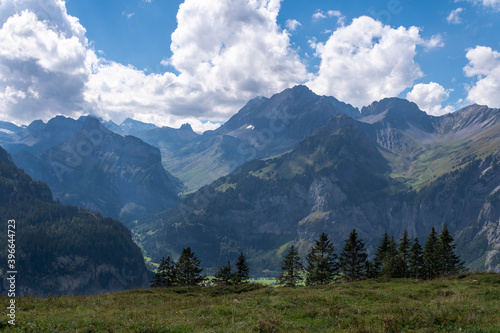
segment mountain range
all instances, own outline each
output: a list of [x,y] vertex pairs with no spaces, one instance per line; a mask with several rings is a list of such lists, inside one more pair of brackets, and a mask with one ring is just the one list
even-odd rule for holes
[[[172,208],[149,219],[135,229],[145,250],[154,260],[167,255],[176,256],[183,245],[189,244],[209,267],[216,267],[234,258],[241,251],[249,254],[251,268],[257,275],[276,274],[283,251],[291,244],[298,246],[300,254],[305,255],[321,232],[328,232],[339,250],[351,229],[355,228],[372,252],[385,231],[398,238],[405,229],[413,236],[424,240],[432,227],[442,228],[446,223],[456,238],[457,250],[466,260],[470,268],[500,271],[498,198],[500,186],[499,162],[500,158],[500,110],[477,105],[469,106],[454,113],[438,117],[429,116],[408,100],[391,98],[382,100],[362,109],[360,113],[339,112],[291,148],[278,139],[277,145],[269,144],[270,157],[250,161],[188,196]],[[253,116],[245,116],[250,107],[246,107],[219,129],[218,133],[242,132],[252,124]],[[302,101],[321,99],[303,87],[297,87],[281,93],[294,95],[288,100],[296,106]],[[289,125],[278,137],[292,138]],[[262,103],[259,112],[267,102],[279,98],[280,93],[268,100],[248,103]],[[307,111],[315,108],[305,106],[300,116],[307,118]],[[270,120],[276,108],[268,108],[266,114]]]
[[135,239],[154,263],[169,255],[176,260],[184,247],[191,246],[210,273],[242,251],[247,255],[253,276],[273,276],[277,273],[283,252],[294,243],[303,257],[321,232],[328,232],[339,252],[349,232],[355,227],[372,254],[383,233],[387,232],[398,238],[405,229],[423,242],[433,226],[439,229],[446,223],[456,240],[457,250],[471,269],[500,271],[500,172],[500,110],[474,104],[441,117],[430,116],[413,103],[400,98],[386,98],[359,110],[332,97],[318,96],[304,86],[296,86],[268,98],[260,97],[251,100],[222,126],[199,136],[187,123],[178,129],[157,126],[129,119],[119,124],[85,116],[77,120],[58,116],[46,123],[37,120],[25,128],[0,122],[0,143],[12,154],[14,162],[34,178],[48,183],[56,197],[62,202],[102,211],[104,215],[119,218],[131,228]]

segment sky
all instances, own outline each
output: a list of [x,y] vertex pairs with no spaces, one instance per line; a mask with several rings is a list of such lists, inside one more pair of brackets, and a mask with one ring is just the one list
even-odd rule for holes
[[441,1],[415,0],[183,0],[0,0],[0,120],[25,125],[38,118],[45,121],[57,115],[73,117],[90,114],[119,123],[128,117],[162,126],[180,127],[184,123],[190,123],[196,132],[214,129],[233,115],[252,98],[271,95],[298,84],[304,84],[317,94],[331,96],[360,108],[386,97],[407,98],[431,115],[441,115],[474,103],[500,108],[500,0],[445,0]]

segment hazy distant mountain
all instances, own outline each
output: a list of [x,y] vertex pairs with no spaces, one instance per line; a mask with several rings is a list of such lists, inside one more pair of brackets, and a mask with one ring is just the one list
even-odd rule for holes
[[117,218],[128,224],[137,219],[167,208],[178,200],[177,193],[182,189],[182,183],[163,169],[159,149],[145,143],[139,139],[132,136],[123,137],[110,131],[100,124],[97,119],[90,117],[82,117],[78,120],[62,117],[52,118],[47,124],[37,120],[20,131],[19,138],[7,146],[12,153],[15,163],[36,179],[46,182],[52,190],[55,197],[63,203],[76,205],[100,211],[106,216]]
[[29,126],[23,127],[18,127],[13,124],[4,122],[0,127],[9,131],[3,131],[4,135],[0,135],[0,144],[11,154],[24,150],[36,154],[40,153],[51,147],[62,143],[77,133],[81,128],[85,119],[83,118],[76,120],[62,116],[57,116],[45,123],[40,120],[33,121]]
[[286,152],[294,147],[297,143],[313,133],[315,129],[325,124],[330,118],[342,114],[358,117],[360,111],[349,105],[341,102],[332,97],[318,96],[304,86],[298,86],[286,90],[269,98],[260,97],[250,101],[236,114],[216,130],[207,132],[182,148],[168,152],[162,150],[164,167],[183,181],[189,190],[193,190],[218,178],[227,174],[245,162]]
[[[7,230],[7,221],[13,218],[16,222],[15,238],[16,250],[16,263],[18,271],[16,292],[20,295],[44,295],[93,294],[148,286],[148,275],[140,249],[132,241],[130,231],[118,221],[104,217],[97,213],[62,205],[53,201],[51,191],[44,183],[35,181],[20,169],[16,167],[8,153],[0,147],[0,214],[3,218],[1,223],[2,229]],[[4,294],[6,283],[6,269],[1,269],[0,274],[2,282],[0,289]],[[7,246],[0,250],[0,257],[3,262],[7,262]],[[1,243],[7,245],[7,231],[0,235]]]
[[[255,274],[274,274],[278,270],[282,252],[291,244],[296,244],[304,256],[318,234],[324,231],[330,235],[339,250],[351,230],[355,227],[372,252],[383,233],[387,231],[397,238],[406,228],[412,237],[418,236],[423,241],[433,225],[440,228],[446,223],[457,239],[458,250],[470,267],[500,271],[500,231],[495,226],[499,223],[500,163],[500,110],[475,105],[441,117],[432,117],[419,110],[415,104],[402,99],[385,99],[362,110],[358,121],[347,116],[333,118],[287,153],[249,162],[222,178],[190,195],[174,207],[155,217],[135,230],[143,235],[142,245],[155,260],[167,255],[175,256],[183,246],[191,246],[208,267],[215,267],[235,258],[239,251],[246,251]],[[227,134],[229,130],[244,132],[245,120],[240,120],[238,124],[219,131]],[[254,101],[249,108],[263,108],[266,100]]]
[[52,189],[55,197],[66,203],[99,210],[106,216],[117,218],[127,223],[171,206],[178,200],[177,194],[182,185],[180,181],[164,170],[161,164],[161,157],[159,149],[151,146],[136,137],[128,136],[123,137],[106,129],[96,120],[92,118],[87,118],[80,132],[75,136],[65,142],[46,151],[40,157],[47,174],[44,178]]

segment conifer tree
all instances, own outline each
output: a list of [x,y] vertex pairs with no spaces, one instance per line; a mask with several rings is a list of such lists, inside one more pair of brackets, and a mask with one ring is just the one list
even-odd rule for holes
[[345,277],[349,281],[354,281],[362,279],[365,277],[366,273],[367,255],[365,247],[362,241],[359,239],[355,229],[353,229],[348,238],[345,242],[345,245],[340,257],[340,264],[341,270]]
[[234,279],[236,284],[241,284],[248,283],[249,279],[249,270],[248,266],[246,262],[246,259],[243,253],[244,252],[241,252],[238,257],[236,265],[235,279]]
[[397,259],[398,253],[397,248],[397,244],[393,236],[392,236],[389,242],[389,245],[387,249],[381,274],[388,277],[397,277]]
[[325,285],[331,283],[334,279],[338,271],[337,257],[334,253],[334,248],[333,244],[329,239],[326,233],[323,232],[307,257],[306,278],[306,285],[318,285],[320,284]]
[[234,281],[235,275],[236,274],[232,274],[231,269],[231,264],[229,260],[227,264],[227,265],[219,267],[219,269],[216,275],[215,276],[215,280],[216,280],[218,284],[228,285],[232,285]]
[[423,273],[423,278],[428,279],[433,279],[439,274],[439,270],[440,262],[438,252],[439,238],[438,240],[437,234],[433,226],[431,232],[429,235],[424,248],[423,257],[423,262],[424,266]]
[[165,258],[163,257],[151,282],[151,287],[156,288],[161,288],[174,286],[176,283],[176,270],[174,262],[169,257]]
[[410,250],[410,254],[408,262],[408,273],[409,277],[414,278],[422,278],[424,275],[423,269],[424,269],[423,255],[423,251],[421,246],[419,243],[418,236],[414,240],[414,241]]
[[450,234],[448,230],[446,223],[440,234],[438,244],[438,250],[437,248],[439,259],[439,270],[440,275],[445,276],[453,275],[458,273],[464,269],[464,263],[460,261],[460,259],[454,252],[455,248],[455,244],[452,244],[454,240]]
[[183,249],[180,257],[177,263],[176,268],[178,277],[178,281],[179,285],[186,285],[193,286],[198,284],[204,281],[205,277],[201,275],[202,269],[198,266],[200,266],[201,262],[195,255],[189,247]]
[[165,277],[166,275],[164,269],[163,271],[163,266],[166,259],[163,257],[159,265],[153,278],[150,282],[150,287],[155,288],[161,288],[165,287]]
[[397,277],[404,278],[409,277],[408,271],[410,252],[412,244],[411,240],[412,239],[408,238],[408,234],[406,230],[404,230],[403,234],[399,242],[398,248],[397,261]]
[[292,245],[289,251],[285,257],[282,263],[281,270],[282,270],[281,275],[277,277],[278,284],[283,284],[288,287],[294,287],[303,280],[302,273],[303,268],[300,257],[298,253]]
[[370,272],[371,277],[375,277],[380,276],[383,268],[388,248],[389,248],[389,236],[386,231],[383,236],[378,247],[377,248],[373,262],[370,269],[371,273]]

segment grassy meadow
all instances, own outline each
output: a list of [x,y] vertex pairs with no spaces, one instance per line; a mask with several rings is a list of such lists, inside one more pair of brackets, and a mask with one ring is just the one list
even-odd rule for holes
[[[144,289],[84,297],[62,297],[42,299],[30,297],[17,297],[17,326],[10,326],[5,315],[0,322],[0,330],[16,332],[500,332],[500,274],[484,273],[480,274],[467,274],[430,281],[420,281],[400,279],[384,280],[369,280],[352,283],[342,283],[321,287],[276,288],[258,284],[240,286],[203,288],[192,287],[150,290]],[[1,303],[7,306],[8,299],[2,296]]]

